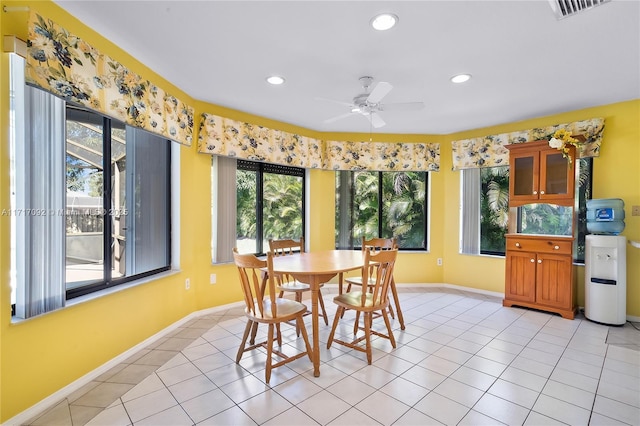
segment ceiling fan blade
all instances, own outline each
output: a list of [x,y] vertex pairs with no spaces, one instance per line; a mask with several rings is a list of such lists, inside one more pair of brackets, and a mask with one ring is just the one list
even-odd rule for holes
[[373,104],[377,104],[390,92],[393,87],[392,85],[386,82],[379,82],[374,88],[368,97],[366,101]]
[[347,117],[353,114],[352,112],[347,112],[349,113],[346,113],[324,120],[324,123],[331,123]]
[[367,117],[371,123],[374,128],[379,128],[385,126],[386,124],[379,114],[373,112],[369,114],[368,113]]
[[353,104],[351,103],[337,100],[319,97],[317,97],[313,99],[317,101],[323,101],[335,103],[346,106],[353,107]]
[[424,102],[405,102],[403,103],[397,103],[383,104],[379,105],[380,110],[385,111],[406,111],[419,110],[424,108]]

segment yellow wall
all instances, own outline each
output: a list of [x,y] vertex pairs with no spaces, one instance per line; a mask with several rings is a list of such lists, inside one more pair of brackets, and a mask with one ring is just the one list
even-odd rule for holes
[[[170,276],[15,324],[11,324],[9,274],[9,219],[0,216],[0,423],[7,420],[192,312],[241,300],[240,291],[236,283],[236,272],[232,265],[212,265],[210,255],[211,212],[210,156],[197,154],[195,146],[180,148],[180,240],[173,242],[180,247],[180,270]],[[458,255],[459,173],[451,171],[451,153],[448,141],[600,116],[606,119],[605,138],[601,157],[594,161],[594,198],[621,197],[626,202],[627,226],[623,234],[640,241],[640,217],[630,217],[630,205],[640,205],[640,132],[639,128],[640,100],[627,102],[451,135],[373,135],[374,140],[441,142],[441,172],[430,174],[430,192],[431,196],[429,253],[401,253],[395,275],[399,283],[444,282],[498,292],[503,292],[505,259]],[[26,5],[52,19],[139,74],[173,93],[196,108],[196,117],[204,111],[313,137],[340,140],[362,140],[370,135],[354,134],[322,134],[240,112],[202,103],[192,99],[153,72],[48,1],[12,2],[1,4]],[[334,244],[334,172],[311,170],[308,185],[313,196],[309,201],[310,231],[307,237],[311,250],[330,249]],[[9,208],[8,125],[8,57],[3,54],[0,60],[0,209]],[[628,315],[640,316],[640,250],[628,248]],[[26,38],[26,13],[0,13],[1,34],[15,34]],[[209,285],[210,273],[217,274],[217,284]],[[191,278],[191,289],[186,291],[183,284],[186,278]],[[437,257],[445,259],[442,267],[435,266]]]

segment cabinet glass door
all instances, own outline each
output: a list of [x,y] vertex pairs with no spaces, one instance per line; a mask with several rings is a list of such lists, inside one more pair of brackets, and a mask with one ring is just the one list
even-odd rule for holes
[[515,172],[513,177],[514,181],[513,195],[530,196],[534,193],[534,157],[530,156],[524,157],[516,158],[514,166],[510,169]]
[[[541,152],[540,163],[540,200],[550,202],[566,205],[566,203],[573,204],[574,192],[574,183],[575,181],[574,170],[569,164],[568,160],[561,153],[554,150]],[[561,202],[557,201],[564,200]]]

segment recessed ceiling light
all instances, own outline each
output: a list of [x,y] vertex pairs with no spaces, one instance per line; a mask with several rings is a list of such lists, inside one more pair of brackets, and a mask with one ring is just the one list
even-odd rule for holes
[[284,79],[283,77],[274,75],[275,76],[271,76],[266,79],[267,82],[273,85],[279,85],[283,84],[285,80]]
[[454,83],[462,83],[468,81],[471,77],[471,75],[469,74],[460,74],[452,77],[451,76],[451,81]]
[[371,20],[371,24],[374,29],[381,31],[388,30],[395,26],[399,19],[396,15],[389,13],[384,13],[376,16]]

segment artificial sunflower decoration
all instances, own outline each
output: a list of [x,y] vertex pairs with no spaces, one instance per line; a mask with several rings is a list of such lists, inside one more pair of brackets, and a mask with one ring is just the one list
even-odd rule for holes
[[555,131],[549,140],[549,146],[553,148],[557,149],[562,152],[563,157],[568,159],[569,165],[571,164],[572,160],[571,156],[569,155],[570,151],[569,145],[572,145],[579,149],[583,142],[579,139],[577,137],[573,137],[571,132],[564,129],[560,129]]

